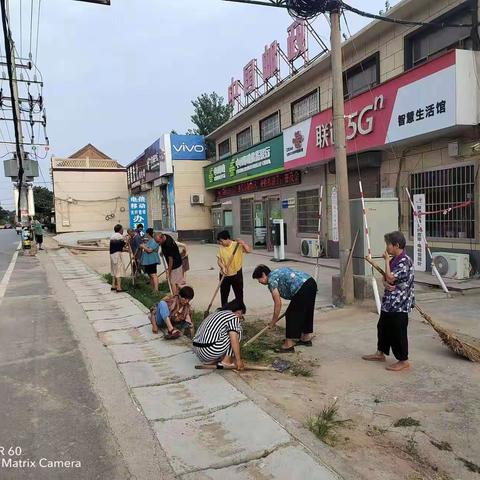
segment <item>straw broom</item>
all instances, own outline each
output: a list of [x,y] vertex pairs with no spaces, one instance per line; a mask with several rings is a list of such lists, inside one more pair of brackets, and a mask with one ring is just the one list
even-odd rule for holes
[[[473,362],[480,363],[480,340],[476,338],[463,334],[454,332],[439,325],[417,304],[415,304],[415,308],[427,322],[438,334],[445,345],[451,350],[458,355],[466,358]],[[382,268],[378,266],[375,262],[367,257],[364,259],[369,263],[381,274],[385,277],[385,273]]]

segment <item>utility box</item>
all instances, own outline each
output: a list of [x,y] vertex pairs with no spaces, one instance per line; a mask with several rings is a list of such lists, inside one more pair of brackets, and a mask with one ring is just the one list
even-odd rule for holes
[[[35,160],[25,159],[23,163],[24,171],[24,178],[34,178],[39,176],[39,171],[38,162]],[[5,176],[14,179],[18,178],[18,165],[16,159],[12,159],[8,160],[4,160],[4,172]]]
[[[399,229],[398,217],[399,213],[398,206],[398,198],[364,198],[371,246],[371,253],[373,258],[380,259],[385,250],[384,234],[388,233]],[[368,255],[368,246],[365,229],[365,223],[361,199],[351,199],[350,204],[352,243],[357,231],[359,231],[358,237],[354,251],[352,264],[353,268],[353,274],[364,276],[371,273],[371,268],[363,258]]]

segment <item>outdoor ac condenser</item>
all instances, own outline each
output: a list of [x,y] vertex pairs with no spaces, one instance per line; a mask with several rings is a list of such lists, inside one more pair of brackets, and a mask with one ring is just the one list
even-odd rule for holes
[[202,194],[191,194],[190,201],[191,204],[194,205],[203,205],[204,203],[204,195]]
[[442,277],[457,279],[465,279],[470,277],[470,263],[468,254],[444,252],[433,252],[433,261],[437,269]]
[[322,247],[321,243],[319,243],[317,239],[301,239],[301,255],[305,257],[311,257],[316,258],[320,256],[322,252]]

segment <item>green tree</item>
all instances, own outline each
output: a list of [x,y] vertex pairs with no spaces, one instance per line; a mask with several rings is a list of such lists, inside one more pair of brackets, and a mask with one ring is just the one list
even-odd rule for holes
[[34,196],[35,214],[43,224],[50,225],[51,212],[52,212],[54,206],[53,201],[53,192],[48,189],[44,187],[38,186],[34,186],[33,189]]
[[[217,93],[213,92],[209,94],[204,93],[192,102],[194,109],[194,113],[191,117],[191,121],[196,127],[192,133],[200,135],[207,136],[231,118],[233,110],[233,106],[224,103],[224,98],[220,96]],[[213,142],[206,142],[208,156],[213,156],[215,153],[215,147]]]
[[7,210],[0,206],[0,224],[13,223],[14,223],[15,212],[14,212]]

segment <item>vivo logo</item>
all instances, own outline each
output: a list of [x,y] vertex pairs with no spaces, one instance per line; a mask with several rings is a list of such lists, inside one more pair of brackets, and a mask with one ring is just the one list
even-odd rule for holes
[[178,153],[183,152],[193,153],[194,152],[198,153],[202,153],[205,151],[205,147],[202,145],[195,145],[189,146],[185,143],[183,143],[179,146],[173,145],[173,149]]

